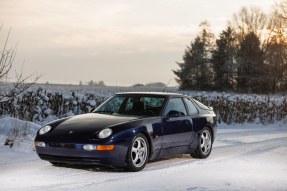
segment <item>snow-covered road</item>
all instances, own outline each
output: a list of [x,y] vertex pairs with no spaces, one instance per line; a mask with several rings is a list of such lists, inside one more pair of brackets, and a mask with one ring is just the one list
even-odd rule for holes
[[209,158],[204,160],[194,159],[187,155],[183,155],[161,159],[149,162],[144,170],[136,173],[124,172],[119,169],[114,169],[106,167],[100,167],[68,164],[60,167],[54,166],[47,162],[39,160],[33,160],[15,163],[9,163],[0,165],[0,190],[6,191],[11,190],[92,190],[191,190],[287,190],[287,127],[269,128],[265,127],[253,129],[244,128],[234,129],[219,129],[216,141],[213,146],[213,150]]

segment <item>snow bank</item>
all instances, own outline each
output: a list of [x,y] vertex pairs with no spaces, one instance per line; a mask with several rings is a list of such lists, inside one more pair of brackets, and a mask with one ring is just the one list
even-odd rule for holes
[[37,155],[36,155],[33,141],[38,130],[40,126],[34,123],[21,120],[9,117],[6,117],[1,119],[0,120],[0,164],[6,163],[10,163],[24,161],[37,159]]
[[19,120],[19,119],[8,117],[4,117],[6,118],[0,119],[0,135],[6,135],[11,132],[12,129],[19,128],[23,132],[25,127],[27,130],[27,135],[30,136],[35,136],[40,127],[40,126],[32,122]]
[[231,123],[233,124],[227,124],[223,122],[222,121],[219,125],[218,123],[218,129],[278,129],[287,130],[287,119],[283,119],[285,120],[274,122],[276,123],[271,124],[253,123],[245,122],[241,124]]

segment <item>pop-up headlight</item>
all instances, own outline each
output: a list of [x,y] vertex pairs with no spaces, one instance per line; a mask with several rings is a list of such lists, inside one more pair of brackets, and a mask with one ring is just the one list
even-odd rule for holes
[[42,127],[39,132],[40,135],[42,135],[50,131],[52,128],[52,127],[48,125],[43,127]]
[[112,130],[108,128],[105,129],[101,130],[103,131],[100,131],[99,135],[98,133],[99,138],[103,139],[108,137],[112,134]]

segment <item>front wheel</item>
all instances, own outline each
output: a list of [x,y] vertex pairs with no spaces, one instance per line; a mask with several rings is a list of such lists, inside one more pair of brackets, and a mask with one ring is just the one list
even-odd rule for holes
[[200,135],[200,139],[197,148],[194,153],[193,153],[190,155],[194,158],[206,158],[210,155],[212,148],[212,138],[211,133],[209,128],[205,127],[204,127]]
[[148,160],[149,152],[149,147],[148,142],[145,136],[141,133],[139,133],[134,137],[129,146],[129,147],[126,158],[125,167],[126,170],[135,172],[140,171],[145,167]]

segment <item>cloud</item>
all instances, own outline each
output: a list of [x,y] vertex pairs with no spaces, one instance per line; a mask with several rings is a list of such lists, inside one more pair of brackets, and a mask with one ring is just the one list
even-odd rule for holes
[[[25,70],[29,74],[36,70],[43,73],[47,73],[42,80],[47,81],[60,81],[64,78],[75,80],[75,76],[83,81],[87,81],[92,79],[97,80],[113,81],[117,78],[126,84],[145,83],[152,81],[161,81],[161,78],[168,79],[175,77],[170,69],[177,68],[175,61],[180,61],[185,48],[199,32],[198,24],[205,19],[210,20],[213,32],[218,34],[225,26],[226,21],[233,12],[238,10],[243,4],[248,5],[249,0],[224,0],[220,1],[208,0],[196,1],[190,0],[86,0],[0,0],[0,22],[5,24],[0,34],[8,34],[9,26],[13,26],[8,45],[15,45],[19,40],[18,52],[15,63],[20,63],[26,60]],[[255,0],[251,3],[260,4],[262,0]],[[135,70],[131,75],[126,68]],[[142,73],[147,73],[151,76],[147,78]],[[0,43],[6,39],[0,36]],[[157,69],[161,71],[161,75],[158,75]],[[264,4],[271,3],[265,0]]]
[[60,53],[60,55],[65,56],[73,56],[69,53]]
[[216,18],[212,17],[208,17],[207,20],[209,20],[214,21],[212,20],[221,21],[227,21],[231,18],[227,17],[214,17]]

